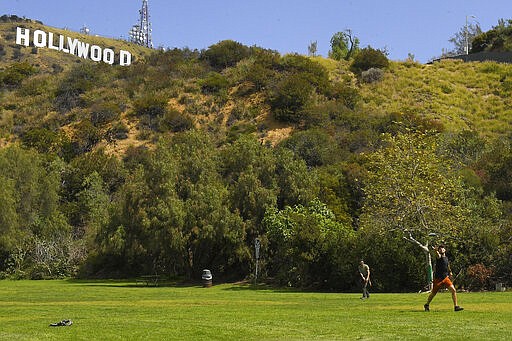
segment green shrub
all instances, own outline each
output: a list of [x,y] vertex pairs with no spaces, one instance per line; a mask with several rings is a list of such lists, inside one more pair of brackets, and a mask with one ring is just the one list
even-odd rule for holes
[[389,61],[385,54],[381,51],[377,49],[374,49],[368,46],[368,47],[361,49],[355,56],[350,68],[354,73],[358,74],[371,68],[386,69],[389,65]]
[[326,68],[319,63],[307,57],[296,54],[290,54],[284,56],[281,61],[281,66],[286,73],[300,74],[304,78],[314,85],[318,93],[325,94],[329,92],[330,88],[329,76]]
[[253,133],[257,131],[257,129],[256,125],[249,123],[240,123],[232,126],[229,130],[227,134],[226,138],[228,142],[233,142],[237,140],[241,135],[244,135]]
[[165,113],[161,119],[159,123],[159,130],[162,132],[170,131],[173,132],[179,132],[191,129],[194,127],[194,123],[192,119],[188,115],[182,114],[176,110],[170,110]]
[[233,66],[241,60],[249,56],[250,50],[248,47],[235,41],[231,40],[225,40],[211,46],[205,51],[201,55],[200,59],[207,61],[214,69],[221,70],[225,68]]
[[111,128],[107,131],[106,135],[108,140],[111,141],[115,141],[113,140],[118,139],[120,140],[128,138],[129,129],[123,122],[119,121],[115,123],[114,123]]
[[278,53],[274,51],[254,48],[251,56],[252,62],[247,68],[245,76],[243,80],[251,82],[254,86],[254,90],[259,91],[267,87],[276,76],[277,70],[279,65],[280,57]]
[[25,145],[36,150],[41,153],[48,153],[54,151],[60,142],[60,135],[56,132],[43,128],[36,128],[28,131],[21,136],[22,140]]
[[374,83],[379,81],[383,78],[384,72],[382,69],[372,67],[372,68],[362,72],[361,74],[361,78],[363,82],[368,83]]
[[55,96],[55,105],[61,112],[68,111],[76,107],[84,106],[86,103],[81,97],[82,94],[96,86],[99,87],[104,84],[99,84],[100,74],[99,70],[92,64],[87,63],[83,63],[78,65],[69,72],[64,80],[58,86]]
[[359,102],[361,101],[361,95],[359,89],[355,87],[345,83],[337,82],[332,87],[332,97],[339,101],[349,109],[354,110]]
[[271,98],[270,103],[275,119],[279,121],[298,123],[302,119],[301,114],[301,110],[310,102],[315,87],[301,74],[292,74],[279,82],[276,86]]
[[340,110],[349,110],[345,106],[340,103],[333,101],[326,101],[328,102],[323,102],[313,105],[311,105],[304,109],[303,117],[304,121],[306,127],[327,127],[331,120],[335,118],[339,115]]
[[18,92],[20,96],[35,96],[44,94],[50,92],[50,77],[43,75],[36,75],[38,76],[31,77],[25,80],[22,85],[18,88]]
[[219,73],[215,72],[210,72],[205,79],[199,81],[200,86],[203,93],[208,94],[212,94],[217,93],[227,88],[228,88],[229,84],[228,80],[224,76]]
[[94,146],[101,140],[101,135],[99,130],[88,120],[85,120],[76,125],[75,129],[75,133],[73,139],[73,144],[74,150],[77,155],[85,153],[91,151]]
[[18,63],[14,63],[7,67],[5,71],[0,72],[0,83],[9,87],[15,87],[20,85],[23,80],[27,78],[36,73],[37,73],[37,69],[33,66],[26,62],[20,62]]
[[307,166],[311,168],[333,163],[339,155],[339,153],[335,148],[336,145],[330,136],[325,132],[319,129],[314,129],[310,130],[297,132],[287,139],[282,142],[279,146],[292,150],[295,154],[306,162]]
[[121,112],[121,108],[120,110],[119,104],[112,102],[107,101],[105,102],[95,103],[91,108],[91,121],[94,126],[99,126],[113,121],[119,119]]
[[260,111],[258,107],[252,106],[248,106],[238,103],[233,107],[231,111],[226,124],[230,125],[239,120],[248,120],[253,119],[259,115]]
[[161,116],[165,113],[167,105],[167,100],[165,96],[158,94],[152,93],[148,93],[150,94],[145,94],[141,97],[137,99],[133,102],[134,112],[137,117],[146,116],[154,118],[154,117]]

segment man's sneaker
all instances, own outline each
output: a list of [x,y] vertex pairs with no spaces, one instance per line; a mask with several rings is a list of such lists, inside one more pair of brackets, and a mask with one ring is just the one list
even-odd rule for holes
[[424,306],[424,310],[427,312],[431,311],[429,309],[429,304],[425,304]]
[[460,311],[464,310],[464,308],[459,306],[455,306],[454,309],[454,311]]

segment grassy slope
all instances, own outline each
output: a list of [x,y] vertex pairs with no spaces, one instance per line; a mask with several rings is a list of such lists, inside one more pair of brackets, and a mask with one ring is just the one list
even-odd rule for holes
[[447,60],[429,65],[422,65],[414,63],[392,63],[389,71],[382,82],[363,86],[364,107],[366,111],[378,113],[403,113],[412,112],[439,121],[449,130],[458,131],[462,129],[474,129],[480,131],[484,135],[492,137],[509,133],[512,120],[512,102],[509,81],[512,70],[512,64],[482,63],[465,63],[453,60]]
[[[33,340],[146,340],[178,339],[189,340],[205,339],[242,340],[380,339],[425,339],[508,340],[512,332],[510,321],[512,317],[511,293],[459,293],[459,300],[466,310],[456,313],[452,311],[450,294],[440,293],[432,303],[430,313],[422,312],[422,305],[427,297],[423,294],[374,294],[368,301],[361,301],[358,294],[318,293],[302,293],[283,290],[258,289],[245,285],[224,284],[210,288],[193,287],[137,287],[128,282],[13,281],[0,281],[0,339]],[[67,318],[73,320],[73,326],[52,328],[47,325]]]

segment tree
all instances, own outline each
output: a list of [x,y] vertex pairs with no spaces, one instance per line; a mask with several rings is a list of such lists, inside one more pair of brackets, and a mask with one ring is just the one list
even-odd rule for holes
[[[17,196],[16,198],[15,182],[1,174],[0,177],[0,194],[2,198],[0,201],[0,254],[7,253],[14,248],[15,242],[16,241],[15,234],[18,228],[19,220],[16,210]],[[0,261],[0,266],[2,265]]]
[[277,207],[282,209],[287,206],[292,206],[300,204],[305,205],[312,201],[318,195],[318,190],[316,180],[313,175],[308,169],[304,160],[294,156],[290,150],[283,148],[276,149],[276,178],[279,189],[279,193],[277,199]]
[[246,231],[245,224],[237,212],[231,212],[228,191],[219,174],[219,162],[218,151],[207,134],[195,131],[188,131],[177,135],[173,138],[169,146],[173,161],[178,163],[176,188],[178,196],[183,202],[185,216],[181,233],[186,243],[186,248],[189,258],[189,267],[193,274],[198,275],[202,269],[208,268],[220,275],[238,277],[242,274],[247,274],[250,255],[248,248],[245,244]]
[[314,57],[316,56],[317,50],[317,41],[312,41],[308,46],[308,55]]
[[512,51],[512,20],[506,20],[500,19],[497,26],[488,31],[472,37],[471,52],[475,53],[483,51]]
[[94,239],[102,226],[107,225],[109,218],[110,198],[105,188],[103,180],[99,174],[95,171],[92,173],[86,176],[83,182],[84,189],[77,194],[79,211],[79,216],[84,229],[84,235],[89,243],[93,244]]
[[330,42],[331,46],[331,50],[329,52],[329,57],[336,60],[348,60],[358,51],[360,42],[358,38],[354,36],[353,32],[349,28],[344,31],[335,33],[331,38]]
[[[458,55],[465,54],[471,50],[472,43],[475,37],[483,33],[478,23],[468,23],[468,25],[463,26],[459,31],[454,34],[448,41],[454,45],[454,49],[449,52],[449,54]],[[467,46],[470,49],[466,50]]]
[[469,215],[461,203],[463,199],[463,189],[460,179],[451,171],[450,162],[437,154],[437,147],[436,135],[425,133],[413,133],[387,137],[388,146],[369,155],[369,170],[368,183],[365,189],[366,200],[361,219],[361,223],[364,228],[377,228],[382,234],[399,233],[403,239],[416,245],[422,250],[426,257],[427,277],[430,285],[432,280],[432,266],[429,248],[430,238],[437,235],[442,235],[446,238],[453,236],[463,229],[465,216]]
[[[71,229],[60,209],[60,199],[59,194],[62,182],[61,176],[64,167],[62,162],[57,158],[45,158],[33,150],[26,150],[14,144],[0,150],[0,185],[3,203],[0,207],[0,258],[0,267],[7,266],[8,260],[14,265],[9,269],[4,269],[18,277],[31,277],[38,272],[36,254],[38,242],[53,240],[56,252],[61,256],[58,260],[58,264],[66,264],[69,244],[60,241],[67,240],[70,235]],[[57,274],[52,270],[47,274],[52,275]]]
[[222,160],[222,167],[221,171],[224,180],[228,185],[228,187],[232,210],[238,212],[248,226],[248,242],[252,242],[253,239],[261,234],[261,223],[267,207],[276,205],[278,189],[275,177],[276,166],[276,162],[273,149],[263,145],[252,135],[242,135],[239,139],[222,150],[221,156]]
[[510,180],[512,176],[512,143],[507,139],[499,139],[490,145],[488,151],[482,154],[475,166],[477,168],[477,172],[482,175],[483,185],[487,193],[496,193],[496,195],[499,199],[507,201],[512,201],[512,184]]
[[334,214],[320,200],[314,199],[305,206],[301,205],[288,206],[281,210],[270,208],[266,212],[263,224],[267,233],[268,243],[268,257],[270,274],[275,277],[282,284],[298,287],[346,288],[351,281],[349,273],[343,270],[350,261],[347,256],[354,233],[350,226],[336,221]]

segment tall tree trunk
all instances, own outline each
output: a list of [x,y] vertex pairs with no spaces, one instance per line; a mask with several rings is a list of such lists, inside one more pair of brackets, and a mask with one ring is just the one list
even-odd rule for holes
[[421,243],[414,238],[410,232],[407,234],[409,235],[402,237],[406,240],[419,246],[425,254],[426,258],[426,269],[427,279],[428,289],[429,293],[432,289],[433,285],[433,273],[432,260],[431,255],[429,249],[429,245],[428,241],[424,244]]

